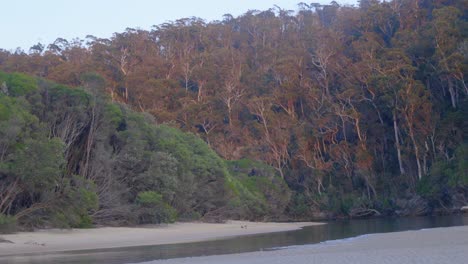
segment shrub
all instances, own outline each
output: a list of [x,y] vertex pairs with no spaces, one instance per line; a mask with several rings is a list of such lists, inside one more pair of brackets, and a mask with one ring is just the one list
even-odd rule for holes
[[4,234],[13,233],[17,231],[17,223],[15,218],[14,217],[2,214],[0,214],[0,234]]
[[253,219],[265,219],[265,217],[273,218],[277,217],[283,213],[290,199],[291,194],[287,185],[284,181],[278,174],[273,167],[258,161],[244,159],[234,161],[226,161],[231,176],[228,187],[236,197],[238,201],[232,200],[229,204],[231,209],[237,213],[237,217]]
[[295,218],[301,218],[305,217],[309,213],[310,207],[307,202],[307,198],[304,194],[300,193],[295,193],[291,200],[290,204],[288,208],[289,210],[289,214]]
[[170,223],[174,222],[177,218],[177,214],[175,209],[162,200],[162,195],[156,192],[152,191],[139,192],[137,196],[136,202],[139,207],[137,211],[139,216],[139,224],[149,224]]
[[73,226],[71,227],[78,228],[89,228],[93,227],[93,222],[92,218],[88,215],[81,215],[79,219],[79,222],[77,223]]

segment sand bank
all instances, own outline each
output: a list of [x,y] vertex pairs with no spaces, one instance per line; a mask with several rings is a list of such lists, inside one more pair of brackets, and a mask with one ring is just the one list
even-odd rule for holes
[[318,263],[322,264],[351,263],[361,264],[380,263],[385,264],[389,263],[396,264],[416,263],[427,264],[458,264],[467,263],[468,257],[468,225],[459,227],[437,228],[416,231],[412,231],[366,235],[355,238],[333,241],[312,245],[292,247],[279,250],[227,255],[164,260],[147,262],[149,264],[216,264],[220,263],[227,264],[241,263],[252,264],[273,264],[278,263],[299,264],[309,264]]
[[179,223],[159,226],[143,227],[119,227],[117,228],[109,227],[90,229],[80,229],[60,230],[56,229],[48,230],[39,230],[35,232],[24,232],[8,235],[0,235],[1,238],[12,243],[0,243],[0,256],[15,255],[35,253],[43,253],[95,249],[113,248],[137,246],[169,244],[201,241],[235,236],[255,234],[296,230],[305,226],[321,224],[312,222],[298,223],[268,223],[233,221],[229,221],[226,223],[217,224],[213,223]]

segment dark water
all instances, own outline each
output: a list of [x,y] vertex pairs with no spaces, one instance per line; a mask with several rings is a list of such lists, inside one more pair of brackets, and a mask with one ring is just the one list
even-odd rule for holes
[[169,245],[147,246],[102,250],[90,250],[66,253],[22,256],[0,258],[0,263],[100,263],[118,264],[125,263],[136,263],[160,259],[209,255],[215,255],[257,251],[264,250],[274,250],[274,248],[296,245],[312,244],[330,240],[342,239],[372,233],[380,233],[441,227],[468,225],[468,215],[453,215],[451,216],[396,218],[384,218],[338,221],[329,222],[325,225],[307,227],[301,230],[266,234],[245,236],[213,241]]

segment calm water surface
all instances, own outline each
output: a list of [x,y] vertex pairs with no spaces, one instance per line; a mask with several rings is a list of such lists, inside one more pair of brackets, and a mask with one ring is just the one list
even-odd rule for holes
[[325,225],[307,227],[301,230],[230,238],[221,240],[169,245],[143,246],[115,249],[78,251],[66,253],[35,255],[0,258],[0,263],[72,263],[76,264],[87,263],[107,263],[111,264],[136,263],[147,261],[180,257],[227,254],[267,250],[273,250],[279,247],[319,243],[324,241],[342,239],[372,233],[379,233],[442,227],[468,225],[468,215],[460,215],[429,217],[395,218],[384,218],[338,221],[329,222]]

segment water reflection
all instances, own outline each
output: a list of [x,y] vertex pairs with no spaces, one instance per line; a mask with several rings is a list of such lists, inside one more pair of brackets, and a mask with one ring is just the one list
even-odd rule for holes
[[111,264],[134,263],[169,258],[238,253],[265,250],[281,247],[317,243],[325,241],[347,238],[365,234],[391,232],[429,228],[468,225],[468,216],[456,215],[454,216],[422,217],[406,218],[389,218],[337,221],[330,222],[326,225],[307,227],[301,230],[285,232],[237,237],[221,240],[169,245],[149,246],[144,246],[103,250],[90,250],[68,253],[35,255],[0,258],[0,263],[70,263],[74,264],[89,263],[107,263]]

